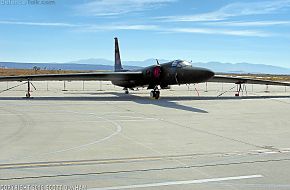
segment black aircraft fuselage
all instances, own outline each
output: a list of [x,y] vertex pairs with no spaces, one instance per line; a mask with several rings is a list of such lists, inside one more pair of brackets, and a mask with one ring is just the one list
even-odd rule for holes
[[158,59],[156,64],[139,70],[131,71],[124,70],[121,63],[120,52],[119,46],[117,37],[115,39],[115,72],[124,72],[131,73],[138,72],[141,74],[136,78],[132,78],[126,77],[121,79],[115,80],[111,80],[112,84],[119,86],[124,87],[125,93],[129,93],[128,89],[132,89],[138,87],[143,87],[147,86],[149,89],[153,89],[150,94],[151,97],[157,99],[159,98],[160,94],[158,87],[160,86],[161,89],[165,89],[170,87],[170,85],[176,85],[196,83],[206,82],[207,81],[214,76],[214,72],[208,69],[196,67],[192,67],[192,66],[189,62],[182,60],[175,60],[167,63],[159,64]]
[[131,88],[148,86],[148,89],[153,89],[157,86],[160,86],[162,89],[167,88],[171,85],[175,85],[186,84],[206,82],[207,81],[214,76],[214,72],[208,69],[197,67],[193,67],[189,62],[181,60],[177,60],[162,64],[153,65],[140,70],[135,70],[142,72],[142,77],[138,78],[138,80],[114,80],[111,82],[115,85],[120,86],[126,88]]

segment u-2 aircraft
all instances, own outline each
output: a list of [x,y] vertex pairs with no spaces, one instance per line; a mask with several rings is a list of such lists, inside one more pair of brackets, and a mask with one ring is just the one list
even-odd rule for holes
[[28,85],[26,97],[30,99],[30,86],[32,81],[74,81],[72,80],[90,81],[94,80],[111,81],[113,84],[124,88],[126,94],[129,94],[129,89],[133,89],[139,87],[146,87],[153,90],[150,93],[150,98],[159,99],[160,95],[160,89],[168,89],[172,85],[176,85],[196,83],[209,82],[236,83],[235,84],[239,85],[238,92],[240,92],[242,84],[258,84],[273,85],[290,86],[290,83],[283,82],[279,82],[238,77],[218,76],[212,71],[205,68],[195,67],[185,60],[176,60],[161,64],[156,59],[156,64],[137,70],[132,71],[123,69],[120,56],[118,38],[115,38],[115,65],[114,72],[98,72],[88,73],[66,74],[46,74],[38,75],[16,76],[4,76],[0,77],[0,81],[25,81]]

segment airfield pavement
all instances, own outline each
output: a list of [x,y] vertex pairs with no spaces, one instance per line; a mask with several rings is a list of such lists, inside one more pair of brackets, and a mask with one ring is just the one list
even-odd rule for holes
[[[269,92],[265,92],[266,87],[261,85],[247,85],[247,94],[235,98],[233,90],[220,97],[216,96],[234,85],[209,83],[205,93],[205,84],[185,86],[176,86],[169,90],[161,90],[161,100],[149,100],[149,90],[131,91],[129,95],[125,95],[121,88],[113,86],[108,82],[65,82],[65,92],[63,82],[34,82],[36,89],[32,93],[33,99],[24,99],[25,85],[0,94],[0,190],[66,190],[129,189],[255,189],[290,189],[290,88],[269,86]],[[0,83],[0,91],[21,83]],[[198,97],[195,87],[200,91]]]

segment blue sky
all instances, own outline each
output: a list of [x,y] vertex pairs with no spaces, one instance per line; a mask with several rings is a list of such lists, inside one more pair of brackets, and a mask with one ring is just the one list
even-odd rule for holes
[[148,58],[177,59],[184,59],[196,62],[204,62],[215,61],[236,63],[243,62],[281,66],[290,68],[290,0],[194,0],[84,0],[0,0],[0,61],[37,62],[66,62],[90,58],[103,58],[113,60],[113,38],[116,36],[120,38],[122,60],[143,60]]

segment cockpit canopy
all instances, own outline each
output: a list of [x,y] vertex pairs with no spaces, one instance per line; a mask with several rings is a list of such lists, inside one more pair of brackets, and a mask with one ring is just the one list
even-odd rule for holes
[[172,67],[176,67],[180,68],[187,67],[192,67],[192,66],[189,62],[182,60],[176,60],[172,62]]

